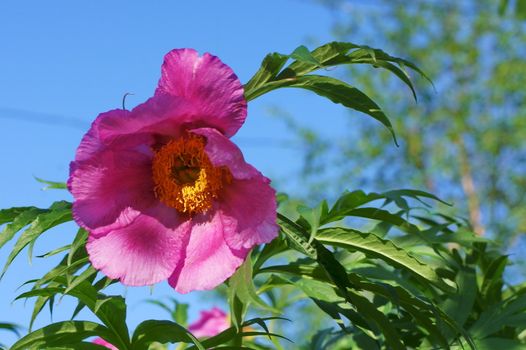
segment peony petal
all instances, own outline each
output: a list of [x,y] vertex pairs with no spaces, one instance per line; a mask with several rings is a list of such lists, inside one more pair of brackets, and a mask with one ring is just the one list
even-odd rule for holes
[[151,285],[167,278],[171,275],[176,267],[184,258],[185,239],[187,239],[189,230],[189,223],[181,221],[174,209],[159,205],[148,213],[144,213],[138,216],[128,226],[116,229],[99,238],[90,235],[86,246],[92,265],[112,279],[119,279],[124,285],[135,286]]
[[221,217],[218,212],[212,209],[206,214],[194,216],[191,221],[191,231],[189,241],[186,247],[186,257],[183,264],[180,264],[169,279],[169,283],[177,291],[181,293],[187,293],[194,290],[208,290],[212,289],[229,278],[243,262],[248,252],[248,249],[233,250],[227,245],[223,237],[223,233],[229,223],[223,223]]
[[140,145],[154,146],[156,142],[161,141],[165,138],[178,138],[185,130],[198,127],[210,126],[209,121],[203,117],[203,113],[199,105],[183,98],[164,94],[159,94],[138,105],[125,115],[118,115],[108,112],[99,116],[88,133],[96,134],[100,144],[105,146],[125,148],[135,148]]
[[137,106],[124,117],[118,118],[99,118],[99,122],[94,125],[98,131],[99,138],[106,144],[110,144],[116,140],[131,139],[131,143],[140,136],[150,135],[151,138],[156,134],[177,137],[181,134],[181,126],[191,120],[198,111],[191,103],[180,98],[165,95],[150,98],[145,102]]
[[199,112],[196,116],[207,123],[205,125],[211,126],[220,130],[228,137],[234,135],[243,123],[246,117],[247,107],[243,87],[241,83],[230,67],[221,62],[217,57],[206,53],[200,57],[194,49],[177,49],[171,51],[165,56],[161,76],[157,90],[155,95],[166,94],[184,98],[196,106]]
[[261,173],[256,169],[245,161],[241,151],[235,144],[216,130],[211,128],[201,128],[190,130],[192,133],[204,136],[207,140],[205,151],[213,165],[217,167],[224,166],[228,167],[234,178],[239,179],[249,179],[254,177],[261,176]]
[[93,123],[88,131],[84,136],[81,141],[79,146],[77,149],[75,157],[75,161],[81,161],[89,159],[103,148],[99,135],[99,129],[98,125],[105,120],[122,119],[126,119],[129,114],[129,111],[118,109],[99,114]]
[[156,202],[153,191],[153,182],[151,174],[151,160],[150,156],[134,151],[122,151],[104,150],[97,153],[88,160],[72,163],[68,187],[75,199],[73,206],[73,214],[76,221],[82,226],[88,229],[93,229],[103,226],[113,224],[125,208],[130,207],[140,210],[150,207]]
[[100,345],[112,350],[118,350],[117,347],[116,347],[110,343],[99,337],[92,341],[93,345],[94,344]]
[[220,333],[230,327],[230,323],[228,319],[228,315],[223,311],[216,307],[215,307],[210,310],[201,311],[199,319],[193,323],[188,326],[188,330],[196,337],[209,337],[214,336]]
[[260,175],[248,180],[234,180],[223,192],[219,201],[219,207],[218,211],[222,217],[222,222],[227,222],[230,224],[225,226],[230,229],[225,230],[224,237],[229,246],[233,249],[249,249],[258,244],[267,243],[277,237],[279,230],[277,223],[277,207],[275,191],[269,184],[270,180]]

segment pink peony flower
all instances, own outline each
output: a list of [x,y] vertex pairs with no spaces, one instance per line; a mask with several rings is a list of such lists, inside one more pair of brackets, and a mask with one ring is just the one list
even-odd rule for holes
[[193,49],[180,49],[169,52],[165,57],[160,81],[154,96],[132,110],[114,110],[98,115],[77,149],[75,160],[71,163],[68,187],[74,197],[73,214],[77,223],[89,231],[87,247],[91,264],[109,277],[131,286],[150,285],[166,279],[177,291],[184,293],[194,290],[212,289],[232,275],[254,245],[268,242],[277,236],[275,191],[270,187],[268,179],[245,161],[239,148],[229,140],[244,122],[246,115],[246,104],[241,83],[231,69],[214,56],[206,54],[200,57]]
[[92,343],[99,345],[101,345],[112,350],[118,350],[117,347],[116,347],[103,339],[99,337],[100,338],[96,338]]
[[209,337],[214,336],[220,333],[230,327],[230,323],[227,314],[220,309],[215,307],[208,311],[201,311],[199,319],[193,323],[189,325],[188,329],[194,336],[198,338],[203,337]]

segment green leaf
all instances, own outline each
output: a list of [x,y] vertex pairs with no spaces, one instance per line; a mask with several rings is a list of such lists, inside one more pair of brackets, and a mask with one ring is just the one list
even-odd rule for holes
[[39,348],[41,350],[105,350],[109,349],[105,346],[96,344],[89,342],[79,342],[81,343],[76,343],[74,344],[56,347],[55,346],[51,347]]
[[298,211],[300,214],[302,219],[306,221],[308,224],[310,231],[309,243],[312,243],[312,241],[316,236],[317,231],[321,224],[322,219],[327,215],[328,211],[328,204],[324,199],[318,206],[312,209],[307,207],[302,206],[298,207]]
[[4,330],[9,331],[17,335],[18,336],[20,336],[21,327],[18,325],[11,323],[6,323],[0,322],[0,330]]
[[149,299],[144,302],[146,302],[157,306],[169,313],[173,321],[181,325],[186,326],[187,322],[189,304],[179,302],[174,297],[168,298],[174,306],[171,307],[166,303],[160,300],[154,299]]
[[422,201],[421,197],[422,198],[426,198],[434,200],[439,202],[448,206],[452,206],[452,204],[444,201],[438,197],[430,193],[424,191],[411,189],[401,189],[397,190],[393,190],[385,192],[381,195],[387,198],[391,199],[395,202],[397,198],[408,197],[415,199],[427,206],[430,206],[426,202]]
[[167,343],[171,343],[182,342],[195,344],[196,347],[201,350],[205,350],[205,348],[187,329],[176,323],[165,320],[147,320],[138,325],[132,337],[132,345],[131,349],[136,350],[140,350],[147,349],[148,345],[154,342]]
[[515,316],[522,315],[526,312],[526,294],[522,294],[501,302],[494,304],[481,313],[476,321],[469,330],[470,334],[475,338],[481,339],[492,335],[508,325],[512,325],[515,321]]
[[278,223],[281,229],[288,241],[295,249],[304,254],[314,259],[316,258],[316,250],[309,242],[309,236],[305,232],[302,227],[290,220],[282,214],[278,213]]
[[[33,212],[27,214],[32,222],[30,226],[22,234],[16,243],[13,249],[9,255],[6,263],[0,275],[0,279],[3,276],[12,262],[16,257],[27,245],[34,244],[35,241],[41,234],[50,229],[65,222],[72,220],[71,207],[71,203],[63,201],[59,202],[55,202],[49,209],[39,214],[35,217]],[[16,228],[13,229],[19,230],[29,223],[25,219],[24,222],[19,224]],[[11,228],[9,224],[6,228],[7,229]],[[15,232],[9,233],[14,235]]]
[[287,55],[283,55],[278,53],[271,53],[266,56],[263,61],[260,68],[244,87],[245,95],[247,101],[251,100],[252,91],[262,86],[269,81],[273,80],[278,74],[288,59]]
[[387,317],[381,312],[366,298],[355,292],[349,289],[353,287],[349,280],[345,269],[334,257],[332,253],[321,244],[317,244],[318,260],[319,263],[327,275],[344,295],[348,302],[355,306],[359,314],[366,315],[365,321],[370,324],[373,330],[379,330],[385,336],[387,344],[394,350],[403,350],[407,348],[402,342],[400,336]]
[[[355,273],[348,273],[346,278],[340,268],[340,288],[349,283],[355,290],[367,292],[375,296],[380,296],[390,301],[395,305],[403,307],[415,320],[420,327],[426,330],[435,343],[446,349],[448,343],[442,330],[436,326],[440,323],[445,323],[454,334],[460,334],[468,340],[468,344],[473,344],[468,334],[452,319],[445,313],[429,302],[413,295],[403,288],[374,281],[367,280]],[[280,273],[277,283],[284,283],[293,284],[299,288],[315,302],[317,306],[334,319],[340,327],[344,328],[344,323],[340,315],[347,317],[355,326],[359,327],[360,331],[367,332],[368,325],[363,318],[341,307],[342,301],[342,296],[333,294],[337,289],[333,282],[321,273],[319,266],[302,264],[298,261],[287,265],[266,267],[260,271],[266,273],[271,272]],[[325,256],[324,263],[329,269],[335,257]],[[292,279],[285,279],[282,274],[290,274],[300,278]]]
[[57,182],[45,180],[37,177],[34,177],[37,181],[46,185],[43,189],[43,190],[54,189],[67,189],[67,184],[63,182]]
[[34,207],[12,207],[14,208],[4,209],[0,210],[0,225],[1,225],[5,223],[11,222],[21,214],[25,212],[30,211],[35,209],[37,210],[37,214],[45,210]]
[[350,62],[346,55],[350,49],[359,47],[359,45],[350,43],[332,42],[319,47],[312,51],[312,56],[319,64],[314,64],[303,60],[299,61],[299,60],[292,63],[279,75],[277,79],[285,79],[304,75],[312,72],[320,68],[320,65],[326,67],[327,67],[350,63]]
[[322,224],[324,224],[340,220],[346,216],[348,212],[362,205],[382,198],[382,196],[376,193],[370,193],[366,194],[363,190],[356,190],[358,191],[346,192],[341,195],[331,208],[328,213],[324,216],[322,220]]
[[94,336],[108,337],[109,332],[107,328],[97,323],[86,321],[66,321],[62,322],[54,323],[30,333],[19,340],[9,349],[12,350],[36,350],[48,347],[76,344],[89,337]]
[[[227,329],[215,336],[206,339],[200,342],[207,349],[212,349],[229,342],[236,337],[250,337],[263,335],[269,337],[273,336],[281,338],[290,341],[290,340],[280,335],[274,333],[270,333],[266,325],[265,326],[265,321],[272,320],[287,320],[280,317],[266,317],[264,318],[256,318],[246,321],[242,324],[238,328],[234,326]],[[257,324],[263,327],[266,332],[252,332],[244,331],[243,329],[251,326]],[[193,350],[197,348],[195,345],[186,350]]]
[[71,245],[70,251],[69,251],[67,260],[67,264],[71,266],[73,258],[77,255],[77,253],[80,249],[85,247],[85,244],[87,240],[88,234],[88,233],[85,229],[81,228],[80,228],[77,233]]
[[91,265],[89,265],[87,269],[83,271],[80,275],[74,277],[68,285],[68,286],[64,292],[64,294],[68,294],[71,290],[75,288],[81,284],[85,281],[92,278],[97,274],[97,270]]
[[380,238],[371,233],[363,233],[357,230],[342,228],[331,228],[318,231],[317,240],[321,243],[363,252],[370,257],[379,258],[398,267],[403,268],[411,272],[415,275],[431,283],[437,287],[447,292],[455,292],[455,289],[445,283],[430,266],[420,261],[401,248],[394,245],[391,241]]
[[[421,199],[423,198],[432,199],[447,205],[450,205],[432,194],[423,191],[407,189],[402,189],[398,190],[394,190],[381,193],[366,193],[360,190],[343,193],[334,204],[326,215],[321,219],[321,225],[325,224],[343,219],[346,216],[353,212],[353,210],[365,204],[383,199],[385,200],[384,205],[388,204],[390,202],[394,202],[397,206],[406,211],[410,209],[407,205],[405,198],[410,198],[418,201],[426,206],[430,206]],[[394,218],[396,226],[399,226],[403,223],[398,219]],[[374,208],[374,210],[379,210],[381,209]]]
[[12,222],[8,224],[0,234],[0,248],[2,247],[16,235],[16,233],[33,221],[37,216],[45,211],[44,209],[40,209],[35,207],[25,207],[21,208],[13,208],[0,211],[0,223]]
[[[130,345],[128,330],[126,323],[126,305],[124,299],[120,296],[107,296],[97,291],[88,281],[84,281],[70,291],[66,294],[76,298],[90,309],[108,328],[112,333],[107,340],[118,347],[125,349]],[[51,296],[60,293],[65,294],[66,287],[47,287],[29,291],[18,296],[17,299],[35,296]],[[65,286],[67,286],[66,279],[57,277],[54,281],[60,281]]]
[[393,214],[385,210],[372,207],[364,207],[358,208],[346,212],[346,216],[360,217],[379,221],[389,223],[396,226],[406,232],[416,235],[420,235],[420,231],[417,226],[402,218],[401,213]]
[[45,258],[56,255],[62,252],[67,251],[71,248],[71,245],[68,244],[68,245],[54,249],[44,254],[39,255],[35,256],[38,258]]
[[458,325],[463,326],[471,314],[477,295],[477,283],[475,271],[473,269],[463,268],[458,271],[455,281],[458,287],[457,293],[448,297],[444,302],[441,309],[454,320]]
[[276,314],[280,314],[282,311],[273,308],[264,301],[257,293],[253,282],[252,265],[250,254],[245,261],[229,279],[229,293],[231,301],[235,295],[239,300],[242,303],[248,307],[251,304],[266,311]]
[[253,269],[255,275],[257,272],[265,262],[269,259],[274,256],[282,253],[288,250],[286,242],[281,235],[273,240],[269,243],[265,244],[263,248],[259,253],[255,262],[254,261]]
[[268,83],[255,90],[251,91],[251,95],[247,95],[247,99],[252,99],[276,89],[285,87],[306,89],[331,100],[332,102],[341,104],[347,107],[369,115],[383,124],[390,132],[396,144],[397,143],[395,134],[391,123],[385,114],[375,102],[364,93],[357,88],[349,85],[342,81],[331,77],[315,75],[306,75],[277,81]]
[[318,68],[323,68],[321,63],[315,58],[309,50],[308,48],[303,45],[302,45],[298,47],[289,55],[289,57],[298,61],[312,65]]
[[316,64],[303,60],[294,62],[279,75],[277,79],[284,79],[296,76],[304,75],[316,70],[322,66],[327,67],[348,64],[369,64],[375,67],[380,67],[385,69],[396,75],[400,79],[410,88],[416,101],[416,96],[410,76],[405,68],[406,66],[418,73],[432,84],[431,80],[426,76],[424,72],[411,62],[401,58],[392,56],[379,49],[374,49],[367,46],[355,44],[347,42],[332,42],[321,46],[311,52],[312,57],[320,63]]
[[[478,339],[475,340],[476,348],[478,350],[494,350],[498,349],[503,350],[524,350],[526,347],[524,343],[518,340],[505,338],[491,337],[492,338]],[[456,348],[456,350],[463,349],[460,347]]]

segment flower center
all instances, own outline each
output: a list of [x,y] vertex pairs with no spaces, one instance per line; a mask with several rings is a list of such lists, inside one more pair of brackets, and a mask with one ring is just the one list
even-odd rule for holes
[[154,153],[152,168],[155,196],[163,203],[176,209],[181,213],[190,214],[202,213],[209,209],[223,187],[225,183],[231,182],[231,174],[227,168],[213,166],[204,150],[205,144],[205,138],[191,134],[177,139],[172,140]]

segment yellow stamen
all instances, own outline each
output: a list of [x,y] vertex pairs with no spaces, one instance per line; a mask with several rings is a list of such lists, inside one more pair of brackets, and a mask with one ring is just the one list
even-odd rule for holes
[[213,200],[217,198],[224,184],[231,181],[231,174],[227,168],[213,166],[204,150],[205,144],[204,138],[196,135],[189,135],[170,141],[154,153],[152,168],[155,194],[158,199],[165,204],[176,209],[181,213],[190,214],[203,213],[212,206]]

